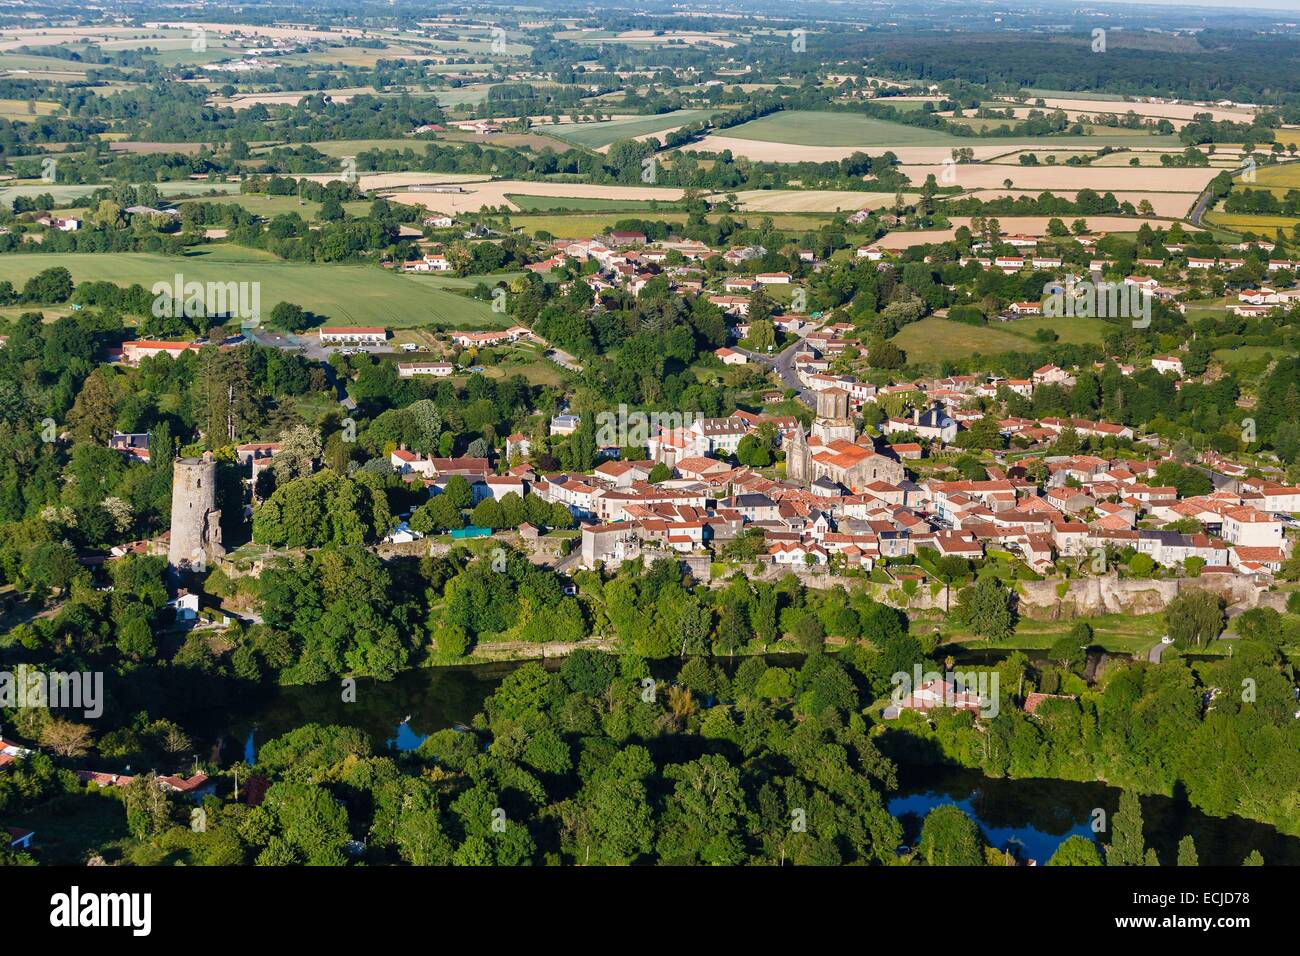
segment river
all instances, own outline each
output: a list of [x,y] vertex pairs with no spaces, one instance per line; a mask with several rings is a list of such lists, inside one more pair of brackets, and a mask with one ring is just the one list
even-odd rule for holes
[[[376,745],[399,751],[415,749],[430,734],[458,723],[468,724],[501,679],[519,664],[499,663],[413,670],[387,682],[357,680],[355,702],[345,702],[339,683],[270,689],[232,718],[229,710],[192,711],[182,718],[186,729],[200,741],[222,741],[221,761],[254,761],[259,744],[308,723],[349,725],[365,731]],[[915,844],[924,815],[937,805],[955,803],[977,820],[990,844],[1043,865],[1062,841],[1075,834],[1090,836],[1094,809],[1103,808],[1109,821],[1118,807],[1119,790],[1103,784],[1039,779],[994,779],[965,768],[902,764],[899,768],[899,790],[887,800],[888,809],[903,822],[906,844]],[[1270,826],[1243,819],[1209,817],[1181,800],[1157,796],[1142,797],[1147,843],[1155,848],[1162,863],[1173,864],[1178,840],[1185,834],[1193,835],[1202,865],[1238,865],[1251,850],[1259,850],[1268,864],[1300,865],[1300,840],[1280,834]],[[772,661],[783,666],[797,665],[797,658]],[[676,661],[665,665],[665,674],[675,673]],[[545,665],[552,669],[560,663],[551,659]]]

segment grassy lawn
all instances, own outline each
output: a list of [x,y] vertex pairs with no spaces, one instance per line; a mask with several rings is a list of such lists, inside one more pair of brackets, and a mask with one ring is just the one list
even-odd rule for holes
[[1277,358],[1294,353],[1290,350],[1280,345],[1275,347],[1271,346],[1243,346],[1233,349],[1217,349],[1212,354],[1213,358],[1226,366],[1234,366],[1262,360],[1269,357]]
[[[306,199],[300,204],[296,195],[286,196],[262,194],[233,194],[228,196],[198,198],[194,201],[239,205],[249,212],[269,219],[284,214],[296,213],[306,220],[317,220],[321,204]],[[366,210],[371,204],[364,203]]]
[[[1046,650],[1058,639],[1067,634],[1079,620],[1086,621],[1093,629],[1093,644],[1111,653],[1133,654],[1148,650],[1165,632],[1163,614],[1135,615],[1111,614],[1094,617],[1048,621],[1020,618],[1013,635],[1005,641],[995,643],[976,638],[966,629],[943,622],[939,629],[945,641],[958,642],[969,648],[985,648],[1031,650]],[[917,622],[921,630],[927,629],[929,622]]]
[[1106,330],[1113,328],[1112,324],[1098,318],[1065,318],[1037,317],[1006,323],[1006,331],[1032,339],[1035,333],[1042,328],[1050,329],[1058,334],[1058,342],[1068,344],[1095,344],[1100,343]]
[[76,282],[105,279],[125,286],[136,282],[150,289],[157,282],[170,282],[178,272],[189,282],[261,282],[261,307],[265,318],[278,301],[292,302],[326,317],[326,325],[382,325],[394,329],[439,323],[464,328],[506,327],[509,317],[492,312],[490,304],[453,293],[422,276],[395,274],[371,265],[284,262],[259,251],[218,244],[178,257],[139,253],[104,255],[89,253],[45,254],[14,254],[0,257],[0,279],[9,279],[17,288],[39,271],[56,266],[68,268]]
[[1099,342],[1108,323],[1098,319],[1056,318],[1029,319],[983,326],[975,326],[932,316],[906,326],[892,340],[905,351],[909,362],[935,362],[965,358],[974,353],[989,355],[1042,347],[1032,337],[1038,328],[1050,328],[1057,332],[1061,342],[1074,343]]

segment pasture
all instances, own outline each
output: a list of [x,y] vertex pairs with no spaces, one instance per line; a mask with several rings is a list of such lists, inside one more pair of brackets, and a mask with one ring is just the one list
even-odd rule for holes
[[[114,254],[13,254],[0,257],[0,280],[8,279],[18,288],[35,273],[58,265],[68,269],[76,282],[91,280],[110,281],[121,285],[140,284],[147,289],[160,282],[170,283],[178,272],[189,282],[261,282],[260,299],[264,319],[279,301],[289,301],[326,317],[326,325],[382,325],[393,329],[437,323],[464,328],[505,327],[508,317],[491,312],[490,304],[453,293],[431,276],[395,274],[373,265],[282,262],[262,252],[215,244],[181,257],[136,253]],[[489,284],[496,278],[484,277]]]

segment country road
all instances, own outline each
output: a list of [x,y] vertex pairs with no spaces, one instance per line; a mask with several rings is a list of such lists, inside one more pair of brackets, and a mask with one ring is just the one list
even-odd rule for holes
[[809,407],[815,407],[814,392],[800,381],[794,366],[794,358],[803,345],[803,338],[799,337],[781,352],[775,355],[762,354],[738,347],[735,349],[753,360],[770,367],[775,371],[786,388],[794,390],[798,398]]

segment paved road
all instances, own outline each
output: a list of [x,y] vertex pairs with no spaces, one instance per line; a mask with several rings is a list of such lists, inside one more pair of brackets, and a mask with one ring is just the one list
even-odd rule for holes
[[545,351],[545,357],[552,361],[556,364],[572,372],[579,373],[583,372],[583,366],[575,357],[562,350],[553,348]]
[[794,390],[798,398],[810,407],[815,407],[814,391],[801,382],[794,368],[794,357],[803,347],[803,338],[798,338],[781,352],[775,355],[755,352],[738,347],[735,349],[753,360],[770,367],[774,370],[786,388]]

